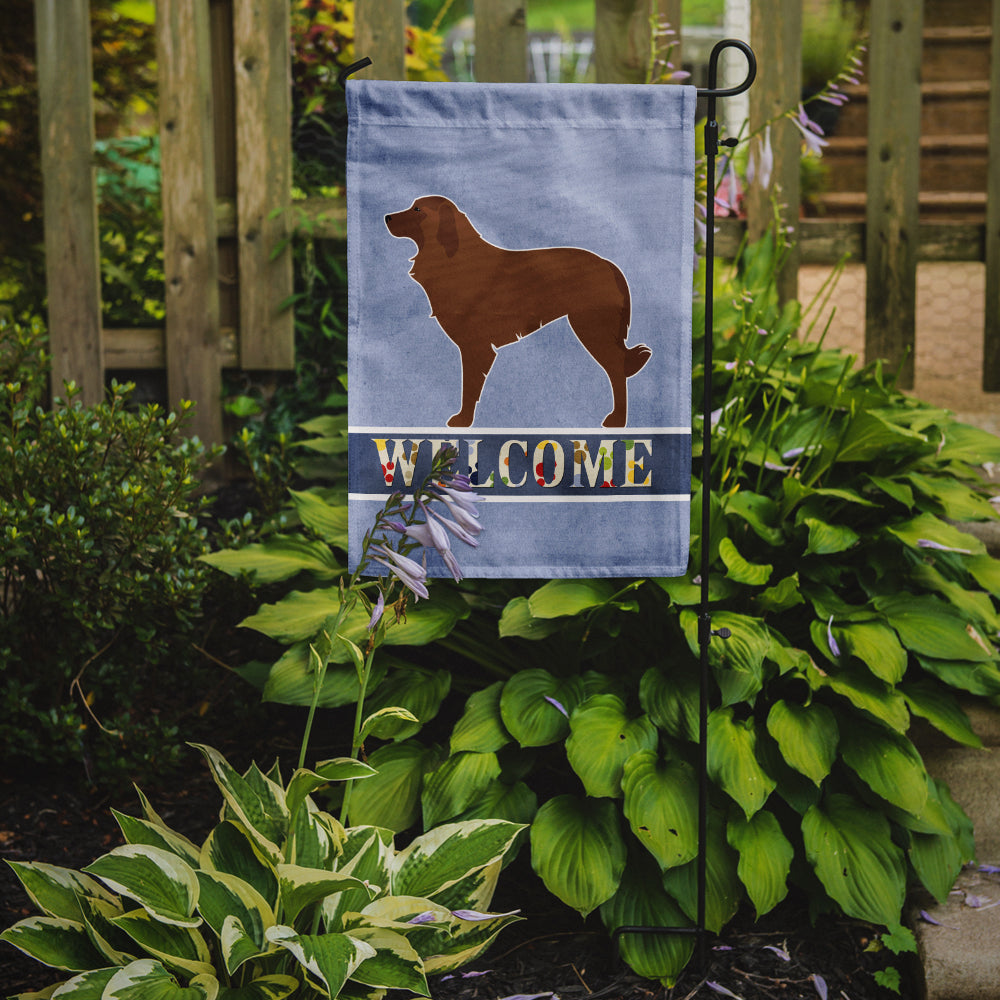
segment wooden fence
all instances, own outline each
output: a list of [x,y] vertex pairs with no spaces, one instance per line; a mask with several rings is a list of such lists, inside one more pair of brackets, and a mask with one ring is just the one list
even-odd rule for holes
[[[50,325],[54,386],[73,378],[87,402],[101,398],[107,369],[166,369],[169,401],[187,398],[198,402],[196,432],[205,441],[222,441],[221,370],[281,371],[294,365],[292,315],[282,305],[292,291],[291,254],[281,248],[291,235],[291,189],[289,0],[157,0],[157,20],[166,284],[165,329],[105,330],[101,326],[87,0],[36,0]],[[917,261],[986,261],[984,389],[1000,390],[1000,144],[1000,0],[993,1],[987,223],[919,222],[918,185],[922,0],[870,0],[867,214],[863,222],[785,218],[797,232],[796,246],[781,278],[783,295],[794,296],[799,263],[836,262],[847,252],[867,268],[866,355],[897,363],[911,351],[902,379],[912,385]],[[751,33],[760,71],[750,94],[751,128],[799,102],[802,0],[753,0]],[[641,82],[645,73],[650,8],[679,26],[682,0],[596,0],[594,60],[598,82]],[[518,82],[526,77],[525,5],[531,0],[475,0],[477,79]],[[793,127],[774,130],[775,170],[768,190],[749,191],[746,223],[726,219],[716,243],[720,255],[732,254],[745,228],[757,236],[772,218],[771,197],[795,207],[799,202],[799,137]],[[404,77],[405,0],[356,0],[356,50],[375,62],[365,75],[397,80]],[[298,206],[297,216],[310,218],[313,236],[342,239],[343,203],[314,200]]]

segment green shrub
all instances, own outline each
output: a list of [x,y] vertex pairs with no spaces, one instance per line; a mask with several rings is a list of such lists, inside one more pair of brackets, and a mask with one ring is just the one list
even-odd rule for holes
[[347,829],[313,802],[311,794],[329,783],[370,778],[373,769],[352,758],[339,758],[296,770],[286,786],[276,766],[265,774],[255,765],[241,775],[215,750],[202,746],[225,805],[220,820],[201,846],[166,826],[142,795],[143,819],[114,813],[127,841],[79,872],[43,863],[10,863],[40,913],[6,929],[0,938],[54,969],[73,974],[58,991],[63,996],[149,997],[236,1000],[329,997],[380,999],[391,988],[429,997],[426,974],[450,971],[476,958],[517,913],[487,913],[503,860],[522,828],[502,821],[451,824],[397,849],[389,830],[360,826]]
[[0,732],[5,758],[60,763],[82,759],[93,769],[114,770],[151,755],[175,753],[176,735],[166,715],[159,715],[157,697],[190,661],[187,638],[197,623],[207,574],[196,558],[207,550],[206,533],[197,520],[205,503],[193,499],[208,455],[204,446],[184,433],[188,404],[178,416],[153,406],[129,408],[130,386],[113,384],[105,402],[83,407],[72,384],[51,409],[43,408],[45,366],[40,325],[0,324],[0,548],[0,670],[3,676]]
[[[351,816],[395,829],[483,817],[530,821],[532,862],[551,892],[584,914],[598,909],[607,926],[693,923],[696,913],[699,568],[702,544],[710,544],[712,624],[733,634],[710,643],[708,927],[717,932],[745,902],[765,914],[795,886],[807,894],[815,912],[834,909],[908,935],[898,924],[907,885],[917,882],[942,899],[974,849],[969,821],[943,785],[928,776],[908,733],[913,717],[923,718],[961,745],[980,745],[956,696],[999,696],[1000,562],[952,522],[995,518],[976,465],[1000,459],[1000,440],[897,391],[878,363],[856,369],[851,358],[796,336],[805,324],[797,302],[779,308],[773,281],[782,251],[769,239],[750,247],[716,289],[710,540],[701,536],[701,413],[695,415],[691,569],[686,577],[637,581],[463,582],[460,593],[443,583],[396,634],[402,644],[433,640],[426,661],[451,659],[442,684],[433,668],[393,663],[369,688],[369,703],[399,705],[427,724],[450,689],[473,691],[447,742],[448,754],[419,740],[419,724],[402,725],[367,757],[380,773],[355,790]],[[246,621],[290,647],[274,667],[253,672],[268,699],[296,703],[312,692],[306,652],[337,570],[344,532],[333,494],[294,494],[294,503],[311,543],[286,530],[242,554],[265,581],[287,579],[295,590]],[[625,936],[622,952],[638,973],[672,982],[691,955],[690,937]],[[323,693],[329,704],[350,703],[353,671],[347,662],[330,670]],[[696,316],[694,400],[701,401],[700,319]],[[332,423],[323,432],[334,445],[340,433]]]

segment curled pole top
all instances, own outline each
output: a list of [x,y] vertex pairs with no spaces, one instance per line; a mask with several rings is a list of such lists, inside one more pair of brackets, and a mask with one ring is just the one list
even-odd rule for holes
[[[709,88],[699,88],[697,92],[698,96],[712,98],[735,96],[748,90],[755,80],[757,69],[756,57],[749,44],[741,40],[735,39],[723,39],[715,44],[710,55],[708,79]],[[749,65],[747,75],[742,83],[734,87],[721,89],[717,87],[718,63],[720,55],[727,48],[736,48],[743,52]]]

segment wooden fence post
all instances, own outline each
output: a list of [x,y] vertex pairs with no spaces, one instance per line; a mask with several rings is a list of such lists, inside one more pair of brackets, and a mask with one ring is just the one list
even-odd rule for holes
[[[290,9],[287,0],[256,0],[233,5],[234,62],[236,90],[237,226],[240,295],[239,332],[240,365],[246,369],[294,369],[294,318],[291,309],[281,306],[293,292],[293,273],[288,210],[291,202],[292,153],[289,123],[291,114]],[[275,248],[284,241],[285,247],[275,257]]]
[[991,73],[990,86],[986,230],[985,248],[986,268],[985,316],[983,362],[983,390],[990,392],[1000,391],[1000,0],[994,0],[992,7],[992,36],[990,58]]
[[916,307],[916,268],[918,248],[921,75],[923,0],[872,0],[870,11],[869,110],[867,166],[866,305],[865,357],[868,362],[882,357],[900,371],[899,387],[913,387]]
[[50,350],[52,357],[51,383],[53,395],[63,395],[63,382],[74,380],[81,389],[80,400],[88,406],[100,402],[104,394],[97,204],[94,159],[93,86],[89,0],[35,0],[42,167],[44,183],[44,220]]
[[[801,63],[802,7],[800,0],[758,0],[751,7],[751,42],[755,51],[759,71],[755,84],[749,91],[750,131],[756,131],[768,121],[797,106],[801,98]],[[799,227],[801,134],[790,121],[778,120],[772,126],[771,139],[774,156],[774,166],[768,187],[764,190],[757,179],[747,194],[748,235],[752,241],[761,238],[774,220],[773,201],[780,205],[780,225],[793,228],[793,242],[776,282],[780,301],[795,299],[798,293],[798,270],[800,262]],[[729,131],[734,132],[739,123],[732,123]]]
[[524,0],[475,0],[474,7],[475,31],[475,52],[474,75],[477,82],[524,82],[527,78],[526,33],[525,6]]
[[204,441],[217,444],[223,439],[220,380],[218,262],[208,0],[158,0],[156,25],[159,83],[162,192],[164,224],[164,265],[166,281],[166,349],[168,398],[171,405],[185,399],[198,402],[191,430]]
[[597,83],[645,83],[649,66],[651,5],[656,0],[595,0],[594,60]]
[[386,80],[406,80],[405,57],[405,31],[406,25],[405,0],[361,0],[355,7],[355,54],[358,59],[366,56],[372,59],[373,65],[357,75]]

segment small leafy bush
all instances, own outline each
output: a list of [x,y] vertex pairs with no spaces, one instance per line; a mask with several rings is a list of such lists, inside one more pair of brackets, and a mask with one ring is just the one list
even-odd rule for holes
[[216,751],[201,745],[225,804],[219,822],[200,846],[166,826],[141,793],[143,819],[114,813],[127,841],[79,872],[42,863],[9,863],[42,915],[26,918],[3,932],[1,938],[52,968],[75,974],[59,987],[58,996],[118,1000],[130,997],[189,997],[193,1000],[249,1000],[318,997],[378,998],[394,988],[429,997],[426,974],[450,971],[474,959],[517,914],[487,912],[503,861],[521,828],[500,820],[445,825],[397,850],[390,831],[372,826],[345,827],[315,804],[311,795],[330,782],[369,779],[374,770],[353,758],[339,758],[296,770],[285,786],[276,766],[265,774],[255,764],[241,775]]
[[3,677],[0,714],[0,739],[6,759],[62,764],[83,758],[92,772],[118,770],[151,755],[176,753],[176,733],[168,719],[157,714],[156,695],[191,662],[188,640],[197,624],[207,575],[197,557],[207,550],[205,529],[199,526],[198,476],[209,456],[202,444],[185,433],[187,405],[176,415],[152,406],[130,408],[130,386],[113,384],[105,402],[83,407],[74,386],[49,409],[43,408],[46,360],[41,350],[39,324],[0,324],[0,453],[0,671]]
[[[452,687],[473,691],[447,739],[447,752],[419,738],[421,725],[403,724],[367,757],[379,773],[352,794],[351,819],[400,830],[486,816],[531,823],[531,861],[550,891],[584,915],[597,910],[609,929],[639,924],[689,926],[696,919],[700,546],[709,545],[712,624],[733,634],[711,642],[707,927],[718,932],[742,904],[765,914],[795,887],[809,897],[814,913],[833,910],[886,927],[900,941],[910,940],[899,919],[908,884],[920,883],[942,900],[974,850],[969,820],[943,785],[929,777],[908,731],[919,716],[962,745],[979,746],[958,696],[1000,696],[1000,562],[954,523],[996,518],[976,466],[1000,459],[1000,440],[898,392],[877,363],[856,369],[852,358],[796,336],[805,323],[798,303],[779,308],[773,283],[781,251],[769,238],[745,250],[737,268],[716,288],[711,537],[701,539],[700,412],[694,415],[695,460],[691,567],[686,577],[655,580],[439,585],[433,602],[416,606],[394,638],[450,657],[450,671],[394,663],[373,681],[371,702],[401,706],[426,725]],[[255,673],[267,699],[303,704],[311,690],[307,648],[335,594],[343,543],[342,507],[330,494],[292,494],[303,532],[285,531],[232,558],[267,581],[288,580],[291,592],[244,622],[289,645],[280,661]],[[621,950],[636,972],[671,983],[691,956],[690,937],[625,935]],[[357,686],[348,662],[331,668],[322,695],[330,705],[349,703]],[[696,346],[694,400],[704,373]]]

